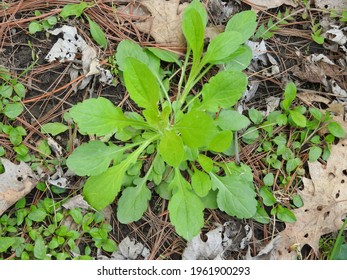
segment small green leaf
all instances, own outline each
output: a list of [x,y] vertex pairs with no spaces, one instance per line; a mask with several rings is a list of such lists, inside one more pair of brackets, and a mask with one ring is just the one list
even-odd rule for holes
[[294,223],[296,220],[296,218],[292,211],[288,210],[290,209],[285,208],[280,205],[278,205],[277,208],[277,218],[282,221],[285,222],[290,223]]
[[270,218],[266,211],[265,210],[265,209],[258,205],[256,214],[251,218],[258,222],[264,224],[268,224],[270,222]]
[[81,209],[77,208],[74,208],[69,210],[69,213],[73,219],[76,224],[81,224],[83,219],[83,215],[82,214]]
[[205,112],[192,110],[183,116],[182,119],[173,127],[181,133],[183,140],[185,144],[192,148],[197,148],[207,146],[211,140],[217,133],[217,129],[214,124],[213,119],[207,114]]
[[[0,147],[0,157],[4,156],[6,152],[5,153],[5,149],[1,146]],[[1,171],[0,173],[2,173]]]
[[293,204],[297,207],[299,208],[303,206],[304,204],[302,199],[300,195],[294,195],[293,198]]
[[277,201],[276,199],[271,192],[268,187],[261,187],[259,191],[261,197],[262,197],[264,205],[269,206],[270,206],[274,205]]
[[283,105],[282,105],[284,110],[289,110],[290,106],[295,99],[296,98],[297,90],[295,84],[292,82],[291,82],[286,85],[284,96]]
[[272,186],[274,183],[274,177],[273,173],[269,173],[264,177],[263,181],[266,187],[267,186]]
[[213,167],[213,161],[212,159],[208,157],[203,154],[199,154],[198,157],[198,161],[201,166],[204,170],[204,171],[208,173],[212,171]]
[[161,138],[160,142],[158,146],[159,153],[164,161],[168,164],[174,167],[178,167],[183,160],[184,154],[184,147],[183,142],[181,137],[177,135],[177,133],[173,131],[166,131],[164,135]]
[[228,22],[225,29],[227,31],[236,31],[240,33],[243,37],[243,43],[247,41],[254,33],[257,27],[256,14],[254,11],[244,11],[234,15]]
[[183,65],[182,64],[178,57],[178,55],[170,51],[165,50],[157,48],[151,47],[150,47],[147,49],[161,60],[166,62],[170,62],[175,63],[179,66]]
[[124,66],[124,79],[126,87],[132,100],[139,106],[150,110],[154,112],[158,111],[159,92],[160,92],[159,85],[156,78],[152,72],[147,65],[132,57],[128,57],[125,61]]
[[257,128],[253,127],[249,127],[243,134],[242,137],[243,142],[245,142],[247,144],[252,144],[257,140],[259,136],[259,132]]
[[0,237],[0,253],[6,252],[15,242],[16,241],[14,237]]
[[194,193],[190,191],[191,187],[189,183],[183,178],[178,169],[176,169],[175,177],[171,184],[172,184],[172,188],[176,189],[176,192],[174,192],[169,202],[168,208],[171,222],[175,227],[177,233],[181,236],[187,240],[191,240],[191,239],[199,234],[201,229],[204,224],[204,218],[203,213],[204,207],[199,197]]
[[111,253],[117,250],[117,246],[115,242],[114,241],[110,239],[105,239],[107,240],[103,241],[102,245],[102,249],[107,252]]
[[24,84],[18,83],[16,84],[15,84],[13,88],[16,94],[21,98],[25,97],[26,91],[25,87],[22,85]]
[[296,169],[301,163],[300,159],[299,158],[295,158],[293,159],[289,159],[286,164],[286,169],[287,173],[290,173]]
[[252,186],[250,186],[250,183],[239,178],[238,176],[232,175],[222,177],[218,176],[211,172],[210,173],[213,185],[218,189],[217,202],[220,210],[225,211],[228,215],[235,216],[238,218],[250,218],[256,213],[257,209],[257,201],[255,198],[256,194]]
[[47,18],[47,21],[49,25],[54,26],[56,23],[57,25],[57,17],[53,16],[51,16]]
[[250,118],[252,122],[256,124],[260,124],[262,122],[263,118],[262,114],[257,110],[253,108],[248,111],[248,113]]
[[22,104],[20,103],[10,103],[6,105],[3,111],[3,112],[8,118],[13,119],[19,116],[22,112],[24,108]]
[[69,4],[65,5],[60,13],[60,16],[65,19],[70,16],[73,16],[80,17],[85,9],[89,6],[88,5],[86,2],[82,2],[78,4]]
[[19,146],[13,148],[16,153],[21,156],[26,156],[29,152],[28,146],[27,148],[24,144],[22,144],[18,145]]
[[30,34],[34,34],[43,30],[43,28],[41,24],[37,21],[32,21],[31,23],[30,21],[29,28],[29,32]]
[[107,40],[103,31],[99,25],[88,17],[88,19],[87,17],[90,27],[90,32],[92,37],[97,43],[97,44],[105,49],[107,48]]
[[41,222],[46,218],[47,214],[42,208],[37,208],[39,209],[36,209],[29,213],[28,218],[33,221],[37,222]]
[[223,152],[227,150],[230,146],[232,142],[233,138],[233,133],[229,130],[223,130],[225,131],[220,131],[211,141],[209,144],[208,149],[215,152]]
[[88,134],[95,134],[98,136],[102,136],[114,133],[117,129],[121,129],[134,123],[132,120],[127,119],[124,115],[120,107],[115,107],[107,98],[100,97],[96,99],[95,98],[86,100],[74,106],[70,109],[70,113],[75,122],[77,123],[81,132]]
[[322,154],[323,151],[322,148],[321,148],[317,146],[312,146],[309,150],[309,160],[310,162],[314,162],[317,161]]
[[204,197],[208,194],[211,189],[212,184],[211,183],[211,179],[209,175],[195,168],[194,167],[194,172],[192,176],[191,177],[191,181],[192,187],[196,194],[200,197]]
[[229,70],[220,72],[209,80],[210,81],[203,86],[202,92],[203,100],[201,104],[202,109],[205,109],[211,112],[217,112],[221,108],[229,108],[237,103],[237,102],[241,97],[246,88],[247,82],[247,77],[244,73],[237,71],[233,71]]
[[307,120],[306,120],[305,116],[298,112],[299,111],[293,110],[289,110],[290,117],[291,117],[294,123],[298,126],[303,128],[306,127]]
[[224,130],[228,130],[237,131],[246,128],[250,123],[249,119],[245,116],[234,110],[224,109],[222,109],[219,114],[218,117],[215,122],[218,126]]
[[46,258],[47,251],[43,238],[40,236],[38,236],[35,241],[34,250],[34,255],[36,259],[42,260]]
[[59,135],[60,134],[68,130],[69,127],[63,124],[58,122],[53,122],[55,123],[49,123],[42,125],[41,130],[42,133],[47,133],[52,135],[53,136]]
[[185,37],[187,41],[188,46],[192,49],[193,53],[193,57],[194,65],[200,58],[203,50],[204,40],[204,36],[206,23],[200,14],[202,10],[198,10],[194,8],[190,4],[185,10],[183,14],[182,23],[182,30]]
[[118,202],[117,215],[119,222],[126,224],[139,220],[147,209],[148,205],[148,202],[151,198],[151,192],[146,185],[147,179],[141,178],[141,182],[138,186],[134,187],[128,187],[123,191],[121,196]]
[[346,133],[340,124],[336,122],[330,122],[328,125],[328,129],[330,133],[336,137],[340,138],[344,138],[346,135]]
[[9,85],[1,85],[0,90],[0,94],[1,96],[6,98],[10,98],[13,92],[13,87]]
[[109,166],[111,161],[118,152],[120,148],[116,146],[108,146],[102,141],[97,140],[96,141],[92,141],[83,144],[76,149],[74,151],[68,158],[66,162],[68,168],[80,176],[93,176],[98,175],[106,171]]
[[243,43],[243,39],[242,35],[238,32],[232,31],[227,32],[223,32],[219,34],[214,38],[213,38],[208,47],[204,57],[203,58],[202,63],[205,64],[209,63],[210,64],[219,64],[224,63],[230,60],[230,56],[239,49],[240,45]]
[[312,107],[308,109],[310,110],[309,111],[314,118],[319,121],[321,121],[323,116],[322,112],[319,109]]

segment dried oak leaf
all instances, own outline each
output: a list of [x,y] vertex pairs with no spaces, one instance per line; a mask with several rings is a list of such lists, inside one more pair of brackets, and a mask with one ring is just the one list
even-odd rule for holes
[[246,3],[256,5],[251,7],[256,10],[263,9],[267,9],[276,8],[284,4],[286,5],[290,5],[291,6],[296,7],[297,5],[296,1],[290,0],[248,0]]
[[184,46],[185,42],[183,34],[181,27],[182,23],[182,12],[187,4],[179,4],[180,0],[171,0],[167,1],[159,0],[141,0],[141,4],[149,11],[150,15],[145,21],[141,22],[135,23],[135,26],[141,31],[149,34],[155,39],[156,43],[161,44],[171,44],[175,45]]
[[38,181],[35,175],[31,169],[26,163],[22,162],[18,165],[17,165],[6,159],[0,159],[0,160],[4,167],[5,171],[4,173],[0,174],[0,215],[2,215],[6,210],[20,199],[26,195],[34,188]]
[[326,166],[322,165],[318,162],[312,163],[308,163],[311,177],[311,180],[303,177],[304,189],[299,192],[304,202],[304,206],[293,211],[297,219],[296,223],[286,224],[286,229],[279,234],[281,238],[274,255],[274,259],[294,259],[297,257],[296,248],[301,248],[307,244],[312,247],[313,250],[317,255],[319,247],[319,240],[321,236],[329,233],[338,231],[343,224],[342,219],[347,215],[347,138],[332,147],[331,154]]

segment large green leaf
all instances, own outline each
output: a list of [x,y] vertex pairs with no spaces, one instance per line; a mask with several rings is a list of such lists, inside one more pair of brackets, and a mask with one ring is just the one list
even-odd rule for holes
[[168,208],[170,216],[171,223],[175,226],[176,232],[181,236],[187,240],[191,240],[191,239],[199,234],[201,229],[204,224],[204,218],[203,213],[204,207],[202,202],[200,198],[194,193],[190,190],[191,188],[190,184],[183,178],[178,169],[176,169],[175,177],[170,185],[176,190],[173,194],[169,202]]
[[116,61],[118,65],[118,67],[122,72],[124,69],[124,65],[127,58],[130,57],[135,58],[145,64],[149,64],[149,58],[143,49],[137,44],[129,40],[123,40],[118,44],[117,48],[116,57]]
[[184,156],[184,147],[182,139],[175,131],[166,131],[164,135],[162,136],[158,147],[159,151],[159,153],[164,161],[168,164],[174,167],[178,167],[182,161]]
[[209,63],[212,64],[219,64],[229,61],[230,57],[235,51],[239,49],[240,45],[243,43],[243,39],[242,35],[238,32],[232,31],[224,32],[217,35],[210,43],[208,47],[202,63],[205,64]]
[[243,42],[245,42],[253,35],[255,31],[257,26],[256,17],[256,13],[253,11],[243,11],[233,16],[228,22],[226,26],[226,31],[236,31],[240,32],[243,38]]
[[158,105],[160,88],[156,78],[152,72],[147,65],[134,58],[130,57],[125,60],[124,67],[124,79],[126,87],[132,100],[140,107],[155,111],[158,111],[157,107]]
[[198,196],[200,197],[204,197],[208,194],[211,189],[211,185],[212,187],[210,176],[204,172],[201,171],[195,168],[194,169],[194,173],[191,177],[191,182],[193,189]]
[[115,146],[107,146],[103,141],[96,140],[88,143],[84,143],[76,149],[74,151],[69,157],[66,162],[68,168],[75,172],[79,176],[93,176],[98,175],[106,171],[109,166],[111,161],[115,156],[116,153],[119,152],[119,147]]
[[188,146],[192,148],[197,148],[207,146],[212,138],[215,136],[218,131],[214,124],[213,119],[209,115],[204,112],[200,111],[195,111],[193,110],[184,115],[180,121],[174,127],[181,133],[184,143]]
[[254,190],[247,181],[240,179],[238,176],[232,175],[222,177],[218,176],[211,172],[210,175],[211,175],[212,183],[218,190],[217,201],[219,209],[226,212],[228,215],[235,216],[238,218],[250,218],[256,213],[257,209],[257,201],[255,198],[256,194]]
[[115,107],[107,98],[100,97],[96,99],[89,99],[77,104],[70,109],[70,113],[75,122],[78,124],[79,129],[82,133],[91,134],[95,134],[98,136],[102,136],[108,134],[114,133],[117,129],[121,129],[132,124],[134,122],[127,119],[124,115],[120,107]]
[[233,138],[233,133],[229,130],[223,130],[225,131],[220,131],[211,141],[208,148],[210,151],[219,152],[223,152],[227,150],[230,146],[232,142]]
[[99,175],[89,177],[84,186],[83,194],[87,202],[93,207],[98,210],[102,210],[108,205],[113,202],[116,196],[120,190],[122,181],[126,170],[125,170],[117,165],[107,169],[107,171]]
[[219,114],[217,119],[215,121],[218,126],[224,130],[228,130],[237,131],[246,128],[250,123],[249,119],[245,116],[234,110],[223,109]]
[[188,7],[184,12],[183,17],[182,23],[182,27],[183,33],[187,41],[188,46],[192,49],[193,53],[193,61],[196,62],[199,60],[202,54],[204,42],[205,25],[199,11],[193,8]]
[[156,140],[156,137],[152,137],[154,138],[149,139],[144,142],[133,152],[127,156],[127,158],[120,163],[114,166],[109,168],[103,173],[99,175],[89,177],[84,186],[83,194],[87,202],[93,207],[98,210],[100,210],[104,208],[111,203],[112,203],[118,193],[119,193],[125,172],[126,172],[130,165],[136,162],[141,154],[147,147],[152,141]]
[[19,116],[22,112],[24,108],[22,104],[18,102],[19,103],[8,103],[5,107],[3,111],[3,112],[8,118],[13,119]]
[[202,90],[203,101],[200,106],[203,109],[205,109],[211,112],[217,112],[221,108],[229,108],[237,103],[237,101],[241,98],[243,93],[246,89],[247,83],[247,77],[244,73],[237,71],[233,71],[229,70],[220,72],[215,76],[211,78],[209,82],[205,84]]
[[141,177],[141,181],[139,185],[135,187],[129,187],[124,189],[118,203],[117,213],[117,217],[120,222],[125,224],[133,222],[138,220],[142,217],[148,206],[148,202],[151,198],[151,191],[147,188],[146,183],[147,180]]

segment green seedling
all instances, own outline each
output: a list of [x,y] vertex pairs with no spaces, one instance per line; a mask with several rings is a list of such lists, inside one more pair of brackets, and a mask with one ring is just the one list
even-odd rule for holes
[[[5,214],[0,217],[0,259],[5,259],[11,256],[11,259],[36,259],[41,260],[58,259],[94,259],[91,255],[93,250],[99,249],[111,253],[118,249],[116,244],[110,236],[111,226],[106,222],[103,214],[96,212],[87,211],[76,208],[69,210],[62,210],[61,203],[57,203],[48,198],[40,200],[37,205],[28,206],[24,197],[15,204],[13,211],[9,215]],[[74,229],[69,228],[66,224],[66,219],[71,219],[74,223]],[[18,236],[27,236],[25,238]]]
[[[34,34],[41,31],[46,30],[52,29],[57,23],[58,22],[57,17],[53,16],[50,16],[40,21],[36,20],[30,22],[28,29],[29,27],[29,32],[30,34]],[[37,10],[36,9],[34,13],[36,17],[37,17],[41,15],[41,12]]]

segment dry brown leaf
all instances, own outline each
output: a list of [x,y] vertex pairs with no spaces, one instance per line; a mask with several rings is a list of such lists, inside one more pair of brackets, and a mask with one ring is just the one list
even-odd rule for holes
[[287,5],[289,5],[295,7],[297,6],[297,3],[295,1],[291,0],[248,0],[247,3],[256,5],[251,7],[256,10],[267,9],[276,8],[284,4]]
[[34,188],[38,181],[35,175],[31,169],[26,163],[22,162],[18,165],[17,165],[6,159],[0,159],[0,160],[4,167],[5,171],[3,174],[0,174],[0,215],[2,215],[6,210],[20,199],[26,195]]
[[184,46],[185,42],[181,27],[182,19],[182,12],[186,4],[179,4],[180,0],[171,0],[167,1],[159,0],[141,0],[141,4],[149,11],[151,15],[143,22],[135,23],[136,27],[141,31],[149,34],[155,39],[156,43],[161,44],[171,44],[175,45]]
[[346,1],[344,0],[314,0],[314,1],[316,8],[325,9],[337,9],[339,10],[346,9]]
[[297,258],[297,250],[307,244],[312,247],[313,251],[318,254],[319,240],[321,236],[329,233],[338,231],[343,224],[342,219],[347,215],[347,138],[332,147],[331,154],[326,166],[321,165],[319,162],[309,163],[309,167],[311,180],[303,177],[304,189],[299,192],[304,202],[304,206],[293,211],[297,219],[296,223],[286,224],[286,229],[280,233],[281,239],[275,251],[275,259],[293,259]]

